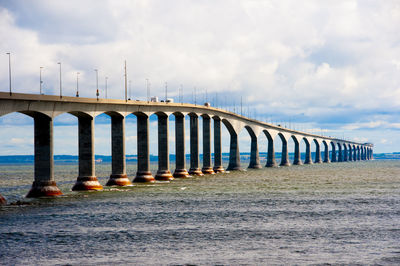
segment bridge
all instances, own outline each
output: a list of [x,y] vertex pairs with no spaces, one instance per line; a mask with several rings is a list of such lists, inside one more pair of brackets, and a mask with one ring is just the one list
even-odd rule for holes
[[[258,137],[264,134],[268,141],[267,163],[265,167],[276,167],[274,144],[279,139],[282,145],[280,166],[320,163],[373,160],[373,144],[355,142],[347,140],[317,135],[290,129],[251,119],[231,112],[208,106],[178,103],[86,98],[0,92],[0,116],[15,112],[21,113],[32,117],[34,121],[34,181],[27,197],[57,196],[62,194],[55,182],[53,167],[53,118],[65,113],[73,114],[78,120],[79,173],[73,191],[91,190],[102,190],[95,173],[94,144],[94,118],[102,113],[111,116],[111,131],[112,171],[106,186],[121,186],[132,185],[126,173],[125,144],[125,117],[133,113],[137,118],[137,173],[132,182],[153,182],[157,180],[170,180],[174,178],[184,178],[190,175],[199,175],[219,173],[226,171],[222,164],[221,141],[221,121],[230,134],[230,146],[228,171],[241,170],[238,135],[245,128],[251,137],[251,147],[249,168],[261,168],[258,146]],[[150,170],[149,137],[149,117],[156,113],[158,120],[158,170],[154,178]],[[174,173],[170,171],[168,136],[168,117],[175,115],[175,148],[176,163]],[[190,169],[186,170],[185,143],[185,116],[190,116]],[[199,150],[199,117],[202,117],[203,129],[203,163],[200,169]],[[292,138],[294,145],[294,162],[289,161],[288,141]],[[213,119],[214,160],[212,165],[211,142],[211,119]],[[300,144],[303,140],[306,146],[305,161],[301,160]],[[315,143],[315,157],[313,162],[311,151],[311,143]],[[324,158],[320,157],[324,148]]]

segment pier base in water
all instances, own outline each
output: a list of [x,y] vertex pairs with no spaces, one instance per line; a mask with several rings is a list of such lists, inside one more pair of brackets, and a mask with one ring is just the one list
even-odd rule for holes
[[204,175],[200,168],[192,168],[189,170],[189,174],[193,176],[204,176]]
[[112,174],[106,185],[107,186],[128,186],[132,185],[132,183],[128,178],[126,174]]
[[133,182],[142,183],[150,183],[155,182],[155,178],[153,177],[151,172],[149,171],[138,171],[135,178],[134,178]]
[[224,173],[225,172],[225,168],[224,170],[223,166],[217,166],[213,168],[214,172],[217,173]]
[[29,198],[50,197],[62,195],[62,193],[58,187],[57,186],[55,181],[34,181],[31,189],[25,197]]
[[102,190],[103,188],[101,184],[98,181],[97,177],[93,176],[80,176],[82,177],[78,177],[76,182],[72,189],[74,191],[83,191],[98,190]]
[[156,180],[161,181],[169,181],[174,179],[174,178],[169,170],[158,170],[156,175],[155,178]]
[[203,167],[201,171],[202,171],[203,174],[215,174],[215,173],[212,167]]
[[173,177],[176,178],[186,178],[190,176],[186,169],[176,169],[174,172]]

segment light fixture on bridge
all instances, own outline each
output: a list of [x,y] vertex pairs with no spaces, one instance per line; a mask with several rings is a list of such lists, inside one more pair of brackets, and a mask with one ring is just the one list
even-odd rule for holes
[[8,55],[9,59],[9,90],[10,96],[12,95],[11,82],[11,53],[9,52],[5,54],[7,54]]
[[42,82],[43,84],[42,77],[42,71],[43,67],[40,67],[40,95],[42,95]]
[[96,73],[96,93],[97,101],[99,97],[98,82],[98,69],[94,69],[94,70]]
[[76,93],[76,97],[79,97],[79,76],[80,72],[77,72],[76,86],[77,88]]
[[59,85],[60,91],[60,98],[62,98],[62,81],[61,62],[56,63],[59,64],[59,75],[60,87]]

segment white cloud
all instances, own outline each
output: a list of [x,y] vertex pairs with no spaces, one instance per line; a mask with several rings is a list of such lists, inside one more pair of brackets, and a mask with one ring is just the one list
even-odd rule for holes
[[[95,79],[94,68],[99,68],[100,88],[104,89],[104,77],[109,77],[109,98],[123,98],[123,60],[128,61],[128,77],[132,82],[133,98],[146,98],[145,79],[149,78],[152,84],[151,95],[163,96],[164,81],[168,81],[170,95],[176,95],[178,86],[184,84],[184,101],[191,101],[193,88],[197,88],[199,102],[206,88],[210,96],[219,93],[219,105],[224,103],[238,106],[242,95],[246,106],[251,106],[252,112],[276,120],[287,120],[291,117],[301,117],[301,123],[316,123],[313,127],[323,127],[320,123],[325,121],[345,130],[359,130],[367,128],[400,128],[393,120],[400,110],[400,77],[399,73],[400,52],[398,28],[400,24],[400,4],[396,1],[301,1],[159,1],[68,1],[64,2],[42,1],[12,1],[0,3],[0,48],[2,52],[0,68],[0,84],[8,84],[8,73],[6,52],[12,52],[13,80],[13,89],[18,92],[38,93],[38,67],[43,66],[44,93],[58,94],[58,62],[62,61],[63,90],[66,95],[75,95],[76,72],[80,72],[80,95],[95,97]],[[371,119],[371,112],[391,114],[381,120]],[[73,118],[60,119],[59,123],[74,124]]]

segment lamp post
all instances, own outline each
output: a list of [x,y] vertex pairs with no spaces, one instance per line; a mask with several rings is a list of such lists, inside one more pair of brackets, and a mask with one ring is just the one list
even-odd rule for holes
[[42,71],[43,67],[40,67],[40,95],[42,95],[42,82],[43,84],[42,77]]
[[99,97],[98,82],[98,69],[94,69],[94,70],[96,73],[96,93],[97,101]]
[[107,95],[107,87],[108,83],[107,85],[108,77],[105,77],[105,98],[107,99],[108,98]]
[[59,83],[60,93],[60,98],[62,98],[62,77],[61,66],[61,62],[58,62],[59,66],[59,77],[60,85]]
[[150,100],[150,96],[149,83],[149,79],[148,78],[144,79],[146,80],[146,84],[147,94],[147,102],[151,101]]
[[79,97],[79,74],[81,73],[77,72],[76,86],[77,88],[76,93],[76,97]]
[[11,58],[10,60],[11,56],[10,52],[7,52],[9,53],[5,53],[8,55],[9,59],[9,90],[10,96],[12,95],[11,84]]

